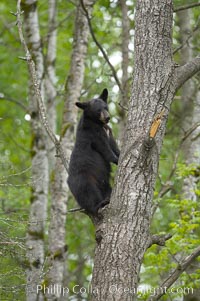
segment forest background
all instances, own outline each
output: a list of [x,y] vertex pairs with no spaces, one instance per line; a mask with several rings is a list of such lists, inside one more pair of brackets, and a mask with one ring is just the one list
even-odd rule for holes
[[[1,127],[0,146],[1,155],[0,164],[0,254],[1,260],[0,283],[0,300],[36,300],[34,293],[29,292],[29,286],[37,283],[43,285],[57,281],[69,289],[68,300],[88,300],[88,291],[74,294],[73,287],[77,284],[86,289],[91,280],[95,242],[94,226],[88,216],[80,212],[66,212],[77,206],[66,185],[67,173],[56,153],[55,147],[49,139],[40,120],[35,98],[31,84],[24,52],[19,37],[15,14],[17,9],[15,1],[9,2],[2,0],[0,4],[1,18],[0,53],[1,71],[0,94],[0,123]],[[83,1],[88,13],[87,17],[79,1],[41,1],[22,1],[23,23],[27,44],[35,61],[41,91],[46,103],[47,115],[51,127],[55,133],[63,138],[63,145],[68,160],[74,141],[74,132],[79,116],[74,104],[76,100],[86,101],[100,94],[105,86],[109,91],[109,108],[112,116],[111,125],[121,147],[131,89],[134,64],[134,30],[135,2],[130,0],[126,1]],[[200,111],[199,74],[197,74],[177,93],[172,105],[159,164],[159,173],[154,194],[153,219],[150,232],[157,234],[174,235],[162,246],[154,244],[146,252],[140,274],[140,287],[144,289],[138,296],[139,300],[147,300],[150,294],[147,288],[155,287],[176,267],[178,262],[198,246],[200,242],[199,216],[200,176]],[[200,37],[199,33],[200,19],[200,7],[195,7],[174,12],[173,42],[174,60],[177,64],[182,64],[198,54],[200,49]],[[192,297],[199,296],[200,280],[200,267],[197,259],[179,278],[175,285],[179,289],[167,294],[163,300],[180,300],[189,301],[191,297],[189,292],[184,293],[184,288],[190,288],[194,290]],[[198,1],[188,1],[174,0],[174,9],[193,4],[198,5]],[[113,166],[113,179],[116,170]]]

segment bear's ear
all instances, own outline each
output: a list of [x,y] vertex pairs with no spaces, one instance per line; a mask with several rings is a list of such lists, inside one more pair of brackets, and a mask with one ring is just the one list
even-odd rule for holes
[[87,108],[88,104],[87,102],[76,102],[75,105],[83,110],[85,110]]
[[108,94],[108,90],[105,88],[102,92],[100,96],[98,97],[101,99],[105,102],[107,103]]

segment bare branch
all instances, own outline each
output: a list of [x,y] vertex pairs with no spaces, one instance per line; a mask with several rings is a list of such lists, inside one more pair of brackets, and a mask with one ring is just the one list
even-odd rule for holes
[[92,26],[90,17],[87,10],[84,5],[83,0],[80,0],[81,5],[84,12],[86,16],[88,23],[91,35],[95,43],[101,52],[104,58],[108,64],[112,72],[112,74],[119,88],[121,93],[123,93],[123,88],[122,90],[121,84],[119,80],[116,72],[115,69],[111,63],[105,51],[101,45],[98,41],[94,33]]
[[[169,179],[164,183],[163,183],[157,197],[155,198],[159,200],[160,199],[171,190],[172,190],[173,185],[172,184],[169,180],[171,179]],[[158,200],[157,202],[154,202],[151,209],[152,215],[151,213],[152,217],[153,217],[159,205],[159,204]]]
[[31,166],[29,166],[29,167],[19,172],[14,173],[10,174],[9,174],[5,176],[0,177],[0,181],[7,179],[10,177],[18,176],[26,173],[31,170]]
[[180,50],[186,45],[188,44],[190,40],[193,36],[195,32],[199,29],[200,17],[199,17],[197,21],[195,26],[191,32],[188,36],[186,40],[179,46],[173,51],[173,55],[175,54]]
[[8,96],[3,93],[0,93],[0,100],[10,101],[11,102],[16,104],[22,108],[25,112],[29,113],[29,111],[27,107],[21,102]]
[[176,90],[177,90],[189,79],[199,71],[200,71],[200,56],[198,56],[196,57],[184,65],[177,68],[177,75],[176,86]]
[[183,259],[181,263],[179,263],[174,271],[165,279],[156,292],[156,293],[152,298],[152,296],[147,300],[150,301],[154,301],[158,300],[166,293],[168,288],[172,286],[179,277],[187,268],[192,262],[192,261],[200,255],[200,247],[197,248],[197,249],[188,256]]
[[84,209],[79,207],[80,208],[73,208],[68,210],[67,213],[81,212],[82,212],[86,211]]
[[152,235],[150,240],[148,248],[152,246],[154,244],[156,244],[160,246],[165,246],[165,242],[171,238],[173,236],[170,234],[164,234],[162,235]]
[[19,148],[23,151],[29,153],[31,152],[31,149],[27,147],[25,147],[25,145],[18,142],[18,139],[13,138],[16,137],[12,134],[8,134],[8,132],[6,131],[2,131],[2,134],[5,139],[8,139],[13,142],[14,145],[18,148]]
[[183,143],[199,126],[200,128],[200,123],[199,122],[195,124],[191,127],[191,128],[186,131],[184,137],[183,137],[181,142]]
[[[54,63],[56,56],[56,28],[56,10],[57,3],[55,0],[51,0],[50,2],[49,0],[49,14],[48,19],[49,17],[48,25],[47,42],[47,53],[46,57],[47,69],[48,71],[48,67],[52,67],[52,66]],[[52,71],[47,73],[50,73],[53,71],[51,70]],[[54,76],[54,72],[53,72],[53,76]],[[50,75],[48,74],[50,77],[51,73]]]
[[170,180],[174,174],[176,170],[177,166],[178,159],[181,149],[182,146],[185,140],[200,126],[200,123],[197,123],[191,127],[185,134],[182,138],[180,142],[179,146],[175,154],[175,156],[173,166],[167,181],[171,181]]
[[48,39],[49,34],[50,34],[55,31],[59,28],[63,26],[62,25],[66,22],[65,21],[71,18],[74,13],[72,10],[69,14],[68,12],[68,15],[59,22],[55,23],[48,32],[42,39],[43,43],[47,43],[46,42]]
[[0,245],[16,245],[17,244],[18,245],[20,243],[16,242],[0,242]]
[[[163,197],[167,192],[171,190],[173,185],[172,185],[171,181],[170,181],[176,170],[177,166],[177,164],[180,152],[184,142],[199,126],[200,128],[200,123],[195,123],[191,128],[186,131],[180,142],[178,149],[177,149],[175,154],[172,168],[170,173],[166,182],[162,184],[161,188],[157,197],[157,199],[159,199]],[[152,218],[155,213],[159,205],[159,203],[157,202],[155,203],[154,203],[151,210],[152,214]]]
[[200,2],[196,3],[195,3],[187,5],[181,6],[176,8],[175,7],[173,11],[176,12],[184,10],[191,8],[197,7],[200,6]]
[[49,124],[46,115],[46,111],[44,103],[41,94],[40,88],[37,77],[36,71],[35,64],[32,58],[24,37],[23,32],[21,17],[22,14],[20,4],[21,6],[21,0],[18,0],[17,5],[17,14],[16,12],[17,19],[17,23],[19,34],[20,40],[23,46],[26,56],[30,74],[31,79],[35,93],[38,105],[39,113],[40,113],[41,121],[47,132],[51,140],[54,144],[56,148],[56,150],[60,157],[64,166],[68,172],[68,163],[65,154],[61,145],[59,141],[49,126]]

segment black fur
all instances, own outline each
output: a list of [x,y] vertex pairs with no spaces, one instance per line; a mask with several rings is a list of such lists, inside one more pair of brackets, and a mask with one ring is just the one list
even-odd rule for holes
[[119,150],[113,137],[111,129],[108,127],[107,123],[110,117],[109,116],[107,102],[108,92],[105,88],[98,99],[94,99],[88,102],[82,103],[75,103],[79,108],[83,109],[83,114],[79,122],[76,137],[76,142],[70,159],[68,184],[72,193],[82,209],[83,208],[89,213],[95,214],[99,208],[104,206],[109,200],[111,192],[111,188],[109,182],[111,168],[110,163],[118,164]]

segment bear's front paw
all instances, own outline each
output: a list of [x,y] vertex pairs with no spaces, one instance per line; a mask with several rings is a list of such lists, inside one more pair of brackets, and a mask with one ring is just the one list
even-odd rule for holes
[[99,207],[102,208],[110,203],[110,199],[108,196],[106,199],[102,201]]
[[113,161],[114,164],[118,165],[118,157],[115,156],[114,160]]

